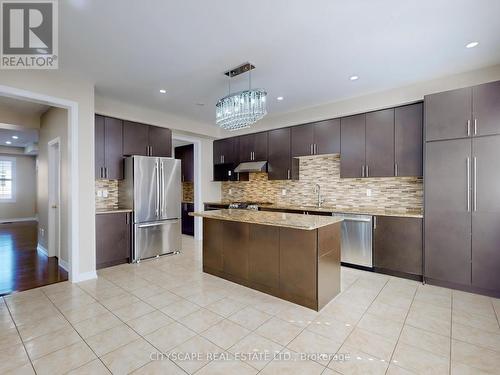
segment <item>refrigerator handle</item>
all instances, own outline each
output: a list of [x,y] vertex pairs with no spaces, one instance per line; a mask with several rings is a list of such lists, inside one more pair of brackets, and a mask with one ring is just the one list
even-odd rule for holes
[[164,166],[163,161],[160,161],[160,185],[159,183],[160,189],[160,216],[162,216],[163,218],[164,212],[164,203],[165,199],[164,192]]
[[155,168],[156,186],[156,207],[155,212],[157,217],[159,216],[160,198],[160,194],[159,196],[160,190],[160,186],[159,188],[160,180],[160,173],[159,169],[158,160],[155,164]]

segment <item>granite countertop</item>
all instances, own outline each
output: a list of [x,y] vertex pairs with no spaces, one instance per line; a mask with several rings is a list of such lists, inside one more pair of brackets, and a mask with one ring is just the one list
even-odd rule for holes
[[102,209],[96,210],[96,215],[103,214],[120,213],[125,213],[134,211],[131,209],[124,208],[120,208],[118,209]]
[[340,218],[326,216],[306,215],[294,213],[285,213],[262,211],[258,211],[238,209],[223,209],[221,210],[216,210],[190,213],[189,215],[207,218],[230,221],[275,226],[283,227],[306,230],[313,230],[328,225],[337,223],[343,220]]
[[[259,207],[271,209],[277,209],[292,210],[316,212],[329,212],[336,213],[357,214],[361,214],[381,216],[403,217],[416,218],[423,218],[422,212],[418,210],[413,211],[405,210],[386,209],[376,208],[356,208],[352,207],[350,208],[334,206],[329,206],[325,205],[319,208],[314,206],[288,205],[284,204],[264,203],[260,203]],[[227,205],[231,202],[225,201],[220,201],[218,202],[205,202],[205,204],[222,205]]]

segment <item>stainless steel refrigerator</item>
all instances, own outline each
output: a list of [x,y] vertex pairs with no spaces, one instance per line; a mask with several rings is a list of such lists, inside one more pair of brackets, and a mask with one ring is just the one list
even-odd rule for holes
[[181,248],[181,161],[173,158],[165,158],[141,156],[133,156],[125,158],[125,178],[120,189],[123,193],[119,196],[126,198],[124,204],[133,207],[133,250],[132,258],[133,262],[166,254],[179,252]]

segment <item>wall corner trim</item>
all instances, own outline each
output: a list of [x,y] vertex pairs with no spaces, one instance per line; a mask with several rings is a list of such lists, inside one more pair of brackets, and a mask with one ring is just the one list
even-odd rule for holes
[[68,262],[63,260],[64,259],[58,259],[58,265],[66,271],[69,272],[70,268],[70,266]]
[[78,274],[78,275],[71,280],[73,283],[77,283],[93,279],[97,279],[97,275],[96,271],[88,271],[90,272],[86,272]]
[[37,245],[37,251],[39,251],[44,254],[44,255],[48,257],[48,250],[39,243]]

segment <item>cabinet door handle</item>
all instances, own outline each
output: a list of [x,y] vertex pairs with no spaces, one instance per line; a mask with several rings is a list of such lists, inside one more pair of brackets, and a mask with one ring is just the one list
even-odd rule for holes
[[366,168],[366,177],[369,177],[369,167],[367,164],[365,168]]
[[473,188],[473,192],[474,196],[473,197],[473,201],[474,211],[477,211],[477,159],[475,156],[473,161],[474,165],[474,175]]
[[103,167],[100,167],[100,171],[99,176],[102,180],[103,177]]
[[467,132],[467,136],[470,136],[471,125],[471,121],[469,120],[467,120],[467,124],[466,128]]
[[397,178],[398,174],[398,165],[399,164],[395,163],[395,175]]
[[467,203],[467,212],[470,212],[470,170],[470,159],[468,156],[466,159],[466,172],[467,178],[466,176],[467,182],[467,193],[466,191],[467,197],[466,201]]
[[317,145],[318,144],[314,144],[314,150],[313,150],[315,155],[319,154],[318,153],[317,148],[318,150]]
[[373,218],[373,229],[375,230],[377,227],[377,218],[375,215]]
[[365,167],[363,164],[361,167],[361,177],[365,177]]
[[290,169],[288,169],[287,172],[287,179],[288,179],[292,178],[290,176]]
[[477,118],[475,118],[474,121],[474,135],[477,135]]
[[310,144],[310,155],[313,155],[314,153],[314,149],[313,144]]

